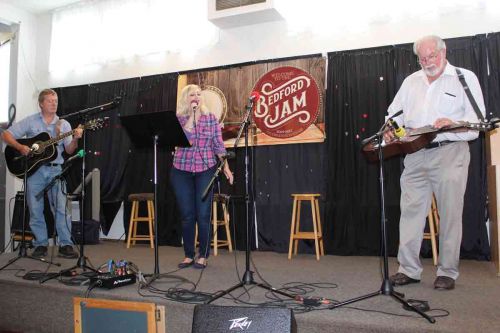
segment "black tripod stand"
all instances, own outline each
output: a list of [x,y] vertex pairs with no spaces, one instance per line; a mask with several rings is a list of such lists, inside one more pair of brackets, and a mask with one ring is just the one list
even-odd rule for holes
[[250,246],[250,226],[252,207],[251,209],[249,170],[249,151],[248,138],[249,134],[250,116],[254,103],[254,99],[250,98],[249,103],[246,109],[246,114],[239,130],[239,132],[235,141],[234,148],[237,149],[239,141],[243,132],[245,133],[245,211],[246,215],[245,228],[245,240],[246,244],[245,257],[245,271],[241,281],[237,284],[219,293],[205,303],[207,304],[211,303],[217,299],[239,288],[250,285],[254,285],[293,299],[294,296],[274,288],[266,284],[256,282],[253,277],[253,273],[250,269],[250,255],[251,251]]
[[26,202],[26,198],[28,194],[27,181],[27,176],[28,170],[27,170],[29,155],[23,157],[25,167],[25,171],[23,177],[23,185],[24,189],[23,202],[22,225],[21,232],[21,240],[20,242],[18,256],[8,261],[8,263],[1,267],[0,266],[0,271],[4,269],[18,260],[22,258],[26,258],[35,260],[43,262],[49,264],[53,264],[60,267],[60,263],[54,263],[43,258],[38,258],[31,256],[27,254],[26,241],[26,209],[27,207]]
[[431,323],[435,323],[435,319],[406,301],[403,294],[395,291],[389,278],[388,261],[387,245],[386,226],[385,205],[384,180],[383,155],[382,145],[383,139],[383,134],[387,125],[387,121],[378,132],[377,134],[363,142],[376,140],[378,147],[379,173],[380,198],[381,214],[381,228],[382,240],[383,262],[383,279],[381,287],[378,291],[365,295],[331,305],[328,309],[334,309],[349,304],[373,297],[381,295],[391,296],[402,304],[416,312],[426,319]]
[[[65,275],[75,269],[82,269],[82,271],[89,271],[97,273],[97,270],[87,265],[87,258],[84,253],[85,235],[84,222],[85,212],[84,208],[86,179],[85,174],[86,169],[85,166],[85,153],[84,153],[82,157],[81,177],[82,181],[81,186],[81,193],[79,194],[80,224],[81,235],[79,247],[79,256],[75,265],[67,269],[61,271],[60,275]],[[86,153],[86,131],[84,131],[82,138],[83,139],[82,150]],[[87,118],[84,114],[84,123],[87,123]]]

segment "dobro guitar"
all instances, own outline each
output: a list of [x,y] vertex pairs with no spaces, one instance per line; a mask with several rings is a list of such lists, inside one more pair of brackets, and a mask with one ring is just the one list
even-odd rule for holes
[[[430,125],[414,129],[407,129],[405,136],[382,145],[382,150],[384,158],[385,159],[398,155],[412,153],[422,149],[434,140],[438,133],[443,132],[460,132],[469,130],[488,131],[495,128],[495,122],[478,123],[460,122],[444,128],[438,129]],[[365,144],[362,148],[362,152],[369,161],[378,161],[378,154],[379,144],[376,139]]]
[[[23,178],[26,170],[28,176],[34,173],[40,166],[53,160],[57,157],[57,152],[55,146],[55,144],[67,137],[74,134],[76,129],[62,134],[51,139],[49,133],[43,132],[31,138],[21,139],[16,140],[21,144],[32,148],[32,153],[26,158],[22,155],[14,148],[8,145],[5,150],[5,157],[8,170],[14,175],[19,178]],[[103,127],[104,119],[94,119],[78,127],[87,130],[95,130]],[[27,161],[27,166],[25,166],[25,161]]]

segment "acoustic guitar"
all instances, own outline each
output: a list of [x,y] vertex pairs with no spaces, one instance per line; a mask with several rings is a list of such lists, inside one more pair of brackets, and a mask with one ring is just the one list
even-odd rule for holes
[[[439,129],[430,125],[414,129],[407,129],[405,136],[387,143],[382,143],[382,150],[384,159],[399,155],[413,153],[424,148],[425,147],[434,140],[438,133],[445,132],[461,132],[469,130],[488,131],[495,128],[494,123],[489,122],[485,123],[478,123],[460,122],[455,124]],[[375,138],[367,143],[362,147],[362,151],[367,160],[371,162],[379,161],[378,151],[379,147],[379,141]]]
[[[53,161],[57,156],[57,152],[55,144],[67,137],[74,134],[76,129],[62,134],[51,139],[49,133],[43,132],[31,138],[20,139],[16,140],[21,144],[32,148],[32,153],[26,157],[22,155],[19,151],[9,145],[5,149],[5,157],[8,170],[14,175],[19,178],[23,178],[26,171],[28,177],[36,171],[41,165]],[[104,121],[103,119],[97,118],[77,127],[86,130],[95,130],[103,127]],[[27,162],[27,166],[25,166],[25,161]]]

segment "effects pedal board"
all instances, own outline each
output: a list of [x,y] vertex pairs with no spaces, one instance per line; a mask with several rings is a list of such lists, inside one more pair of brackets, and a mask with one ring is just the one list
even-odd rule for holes
[[96,284],[96,287],[111,289],[135,283],[136,282],[136,278],[135,274],[113,275],[115,274],[104,273],[106,274],[100,274],[90,279],[90,284]]

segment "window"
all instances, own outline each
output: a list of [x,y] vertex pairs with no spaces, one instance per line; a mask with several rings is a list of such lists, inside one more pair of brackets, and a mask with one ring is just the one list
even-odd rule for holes
[[0,123],[4,124],[8,122],[9,95],[10,68],[10,51],[11,49],[10,44],[10,40],[0,45]]

